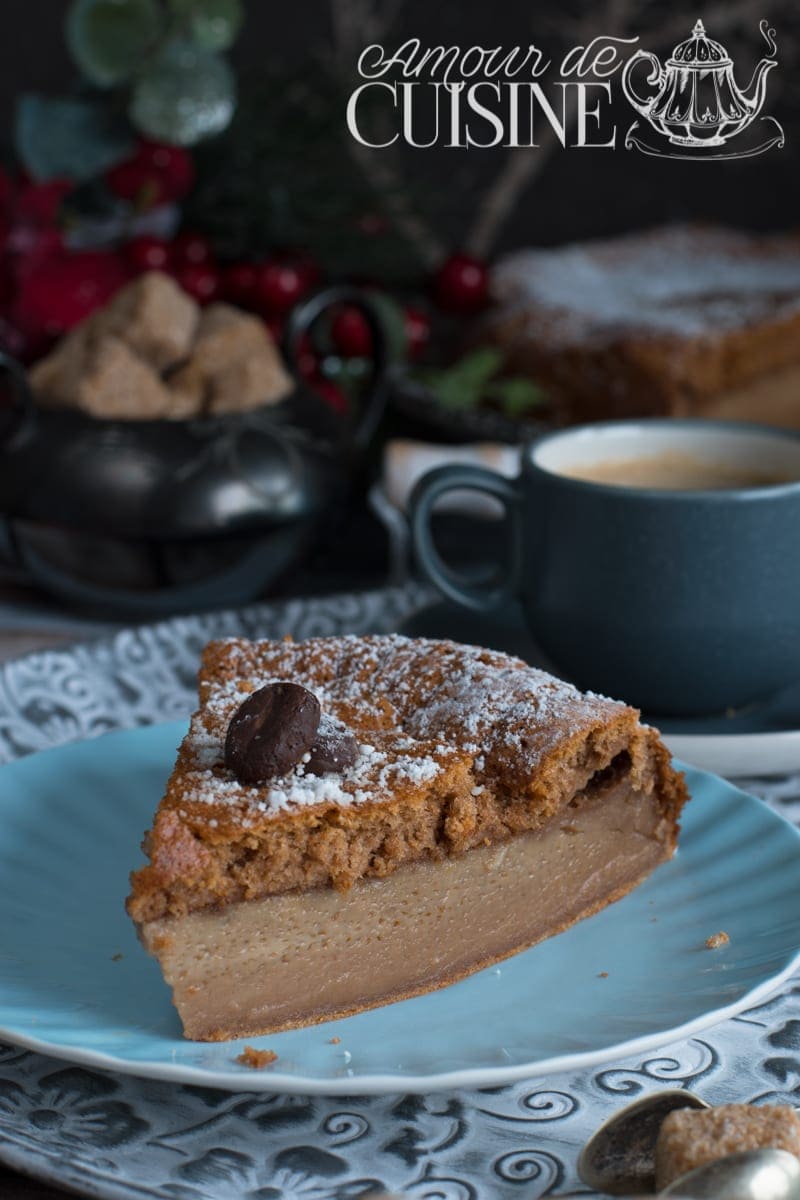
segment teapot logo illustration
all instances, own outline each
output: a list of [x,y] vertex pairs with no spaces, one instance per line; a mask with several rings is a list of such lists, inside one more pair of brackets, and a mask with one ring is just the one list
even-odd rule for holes
[[[702,19],[698,19],[689,38],[675,46],[671,56],[664,65],[651,51],[637,51],[626,64],[621,80],[626,97],[658,136],[654,137],[635,120],[624,141],[627,149],[635,148],[649,155],[683,158],[734,158],[749,157],[784,144],[784,133],[779,123],[770,116],[761,117],[752,136],[742,139],[734,145],[727,145],[755,123],[765,101],[767,76],[776,64],[775,33],[763,19],[759,27],[769,49],[769,56],[760,60],[747,87],[740,90],[734,79],[734,64],[725,47],[707,35]],[[653,93],[647,99],[637,89],[643,85],[641,64],[649,64],[650,72],[645,81]],[[765,140],[758,127],[765,124],[768,132]]]

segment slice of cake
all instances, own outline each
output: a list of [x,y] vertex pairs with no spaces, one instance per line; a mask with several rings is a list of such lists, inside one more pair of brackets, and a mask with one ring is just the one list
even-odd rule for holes
[[685,787],[656,731],[640,724],[635,709],[578,690],[512,657],[477,647],[395,636],[272,642],[219,641],[207,646],[200,675],[200,703],[144,846],[151,863],[133,874],[128,908],[146,948],[158,958],[189,1039],[220,1040],[307,1025],[438,988],[555,934],[624,895],[674,852]]
[[671,225],[606,240],[513,252],[500,261],[491,274],[493,304],[477,336],[504,349],[508,374],[529,374],[545,388],[558,418],[571,421],[646,415],[696,416],[747,419],[800,428],[800,239],[795,235],[760,235],[718,227]]

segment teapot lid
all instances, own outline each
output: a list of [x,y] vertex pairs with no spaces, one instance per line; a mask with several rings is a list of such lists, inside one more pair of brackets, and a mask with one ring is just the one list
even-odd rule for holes
[[675,46],[668,64],[685,68],[699,67],[704,68],[733,65],[723,45],[707,36],[702,20],[698,19],[693,28],[691,37]]

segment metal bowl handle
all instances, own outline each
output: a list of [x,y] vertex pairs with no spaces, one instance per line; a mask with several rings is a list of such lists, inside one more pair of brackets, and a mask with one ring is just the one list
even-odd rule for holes
[[353,448],[360,451],[366,448],[374,435],[385,409],[387,396],[386,377],[389,364],[389,344],[384,322],[376,306],[362,290],[346,285],[325,288],[298,304],[291,313],[284,335],[283,348],[290,369],[300,385],[305,382],[299,376],[297,358],[301,339],[325,310],[339,304],[353,305],[364,317],[371,333],[371,348],[372,374],[351,438]]
[[6,376],[10,382],[13,400],[10,425],[6,428],[0,424],[0,450],[21,440],[29,433],[35,422],[36,416],[35,402],[28,383],[26,369],[18,360],[0,350],[0,376]]

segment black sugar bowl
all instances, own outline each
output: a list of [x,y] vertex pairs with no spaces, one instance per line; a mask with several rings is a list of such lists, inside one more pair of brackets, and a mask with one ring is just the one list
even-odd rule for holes
[[[295,389],[277,404],[246,413],[187,420],[103,420],[74,411],[37,408],[28,387],[25,369],[9,356],[0,356],[0,374],[10,401],[0,408],[0,560],[66,603],[109,617],[153,617],[175,612],[242,604],[265,593],[307,558],[345,508],[362,457],[383,413],[389,356],[386,333],[377,309],[362,292],[348,287],[330,287],[297,307],[289,322],[284,346]],[[358,414],[348,418],[337,414],[302,380],[294,367],[300,340],[324,311],[343,302],[359,308],[372,334],[372,365]]]

